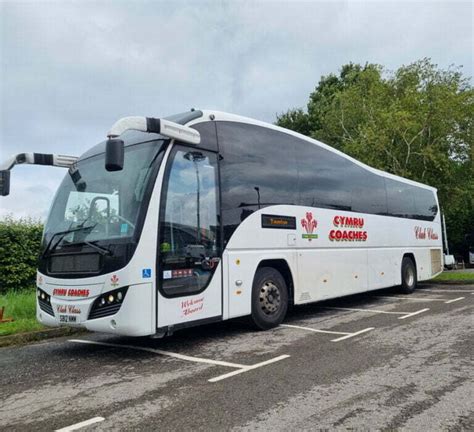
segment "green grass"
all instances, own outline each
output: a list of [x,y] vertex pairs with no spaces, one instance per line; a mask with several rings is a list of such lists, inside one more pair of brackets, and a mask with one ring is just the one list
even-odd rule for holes
[[434,279],[432,280],[437,281],[474,281],[474,273],[464,272],[443,272]]
[[4,336],[22,332],[26,332],[43,329],[45,327],[36,321],[36,294],[34,289],[11,291],[0,295],[0,308],[5,306],[4,318],[12,317],[15,321],[7,323],[0,323],[0,336]]

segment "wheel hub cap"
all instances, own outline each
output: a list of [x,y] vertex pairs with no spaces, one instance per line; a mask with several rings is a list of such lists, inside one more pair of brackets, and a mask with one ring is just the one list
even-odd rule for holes
[[406,269],[405,276],[405,280],[408,286],[412,286],[414,282],[414,274],[413,270],[409,267]]
[[260,304],[262,310],[265,314],[270,315],[276,313],[280,307],[281,303],[281,299],[280,292],[277,286],[271,281],[267,281],[262,285],[259,298]]

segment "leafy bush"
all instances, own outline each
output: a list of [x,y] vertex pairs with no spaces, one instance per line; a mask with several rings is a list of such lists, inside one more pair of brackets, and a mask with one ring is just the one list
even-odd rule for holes
[[30,219],[15,220],[9,216],[0,222],[0,293],[4,293],[9,290],[30,287],[34,285],[38,258],[43,226],[38,220]]
[[4,294],[0,294],[0,308],[5,306],[5,318],[11,317],[15,321],[0,324],[0,337],[3,336],[12,334],[37,330],[44,328],[36,319],[36,292],[30,289],[28,290],[20,290],[10,291]]

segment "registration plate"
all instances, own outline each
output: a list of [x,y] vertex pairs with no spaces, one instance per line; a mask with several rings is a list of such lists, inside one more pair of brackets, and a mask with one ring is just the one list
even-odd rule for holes
[[59,321],[62,323],[75,323],[77,322],[77,318],[76,316],[68,315],[59,315]]

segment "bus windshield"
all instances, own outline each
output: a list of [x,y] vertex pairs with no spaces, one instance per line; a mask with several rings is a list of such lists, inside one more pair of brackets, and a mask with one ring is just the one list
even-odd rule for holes
[[79,161],[66,175],[59,188],[53,203],[45,228],[43,246],[50,244],[48,248],[87,242],[110,241],[126,237],[132,237],[135,231],[139,212],[155,161],[163,155],[164,140],[149,142],[125,147],[124,169],[120,171],[110,172],[104,168],[104,153]]

